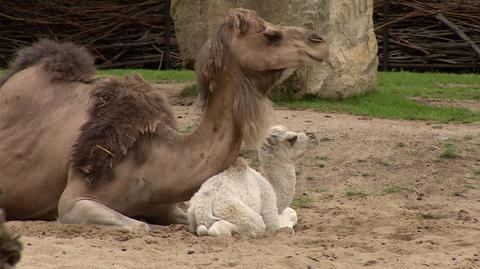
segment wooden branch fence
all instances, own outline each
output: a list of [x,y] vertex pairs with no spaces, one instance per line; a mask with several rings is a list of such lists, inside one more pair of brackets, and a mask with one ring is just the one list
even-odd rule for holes
[[180,65],[181,61],[173,27],[169,14],[169,0],[33,0],[24,0],[20,1],[0,0],[0,67],[5,67],[13,57],[15,51],[19,48],[29,45],[40,38],[49,38],[64,41],[70,41],[84,45],[95,55],[100,68],[145,68],[166,69]]
[[402,69],[422,71],[427,70],[480,72],[480,1],[475,0],[374,0],[374,17],[375,29],[379,47],[380,69],[386,70],[395,69]]
[[[166,69],[181,65],[181,61],[172,23],[168,13],[170,0],[24,0],[20,1],[0,0],[0,67],[5,67],[12,58],[15,51],[19,48],[29,45],[40,38],[51,38],[64,41],[72,41],[86,46],[97,58],[97,64],[102,68],[143,68]],[[476,0],[374,0],[374,22],[379,47],[380,69],[389,70],[393,69],[459,71],[469,71],[480,72],[480,1]]]

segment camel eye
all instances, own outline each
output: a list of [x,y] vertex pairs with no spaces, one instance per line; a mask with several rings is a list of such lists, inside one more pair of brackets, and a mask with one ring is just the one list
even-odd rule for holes
[[278,43],[282,38],[282,34],[280,31],[270,30],[265,30],[263,33],[263,34],[268,41],[269,42],[273,44],[274,43]]

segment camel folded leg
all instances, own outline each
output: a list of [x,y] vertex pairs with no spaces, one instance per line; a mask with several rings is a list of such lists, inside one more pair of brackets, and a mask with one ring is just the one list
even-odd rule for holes
[[59,223],[82,224],[91,224],[113,226],[133,232],[138,233],[147,233],[150,229],[149,225],[143,222],[132,219],[121,214],[96,201],[88,199],[82,199],[75,201],[67,210],[59,211]]

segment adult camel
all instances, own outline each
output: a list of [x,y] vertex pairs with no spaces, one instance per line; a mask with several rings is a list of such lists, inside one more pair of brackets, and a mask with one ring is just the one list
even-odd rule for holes
[[200,51],[195,68],[200,99],[203,103],[203,117],[198,128],[192,134],[184,135],[176,129],[174,117],[166,100],[147,83],[138,77],[115,78],[94,76],[93,58],[84,49],[69,43],[63,44],[45,40],[21,51],[0,86],[0,185],[6,193],[0,200],[0,208],[4,208],[9,219],[58,220],[63,223],[78,223],[116,226],[133,232],[144,232],[150,229],[146,222],[154,224],[185,223],[185,213],[176,207],[176,203],[188,200],[206,179],[224,170],[237,159],[242,141],[254,147],[262,140],[268,128],[268,115],[271,107],[266,94],[288,68],[298,67],[307,60],[322,61],[328,56],[328,45],[317,33],[301,28],[276,26],[261,19],[253,11],[237,9],[231,11],[214,36]]

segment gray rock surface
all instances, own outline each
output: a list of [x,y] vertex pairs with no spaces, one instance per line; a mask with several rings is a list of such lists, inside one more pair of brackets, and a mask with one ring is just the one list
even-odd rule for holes
[[298,97],[308,93],[322,97],[331,98],[345,97],[357,94],[373,89],[377,82],[377,43],[374,32],[372,16],[373,8],[373,0],[237,0],[173,0],[171,12],[175,25],[177,37],[184,62],[188,67],[192,67],[197,52],[210,34],[214,32],[218,24],[226,15],[231,8],[242,7],[256,10],[261,17],[275,24],[297,26],[320,32],[330,44],[330,55],[328,61],[324,63],[318,63],[313,66],[303,68],[293,74],[291,78],[280,86],[280,90],[290,89],[296,92]]

